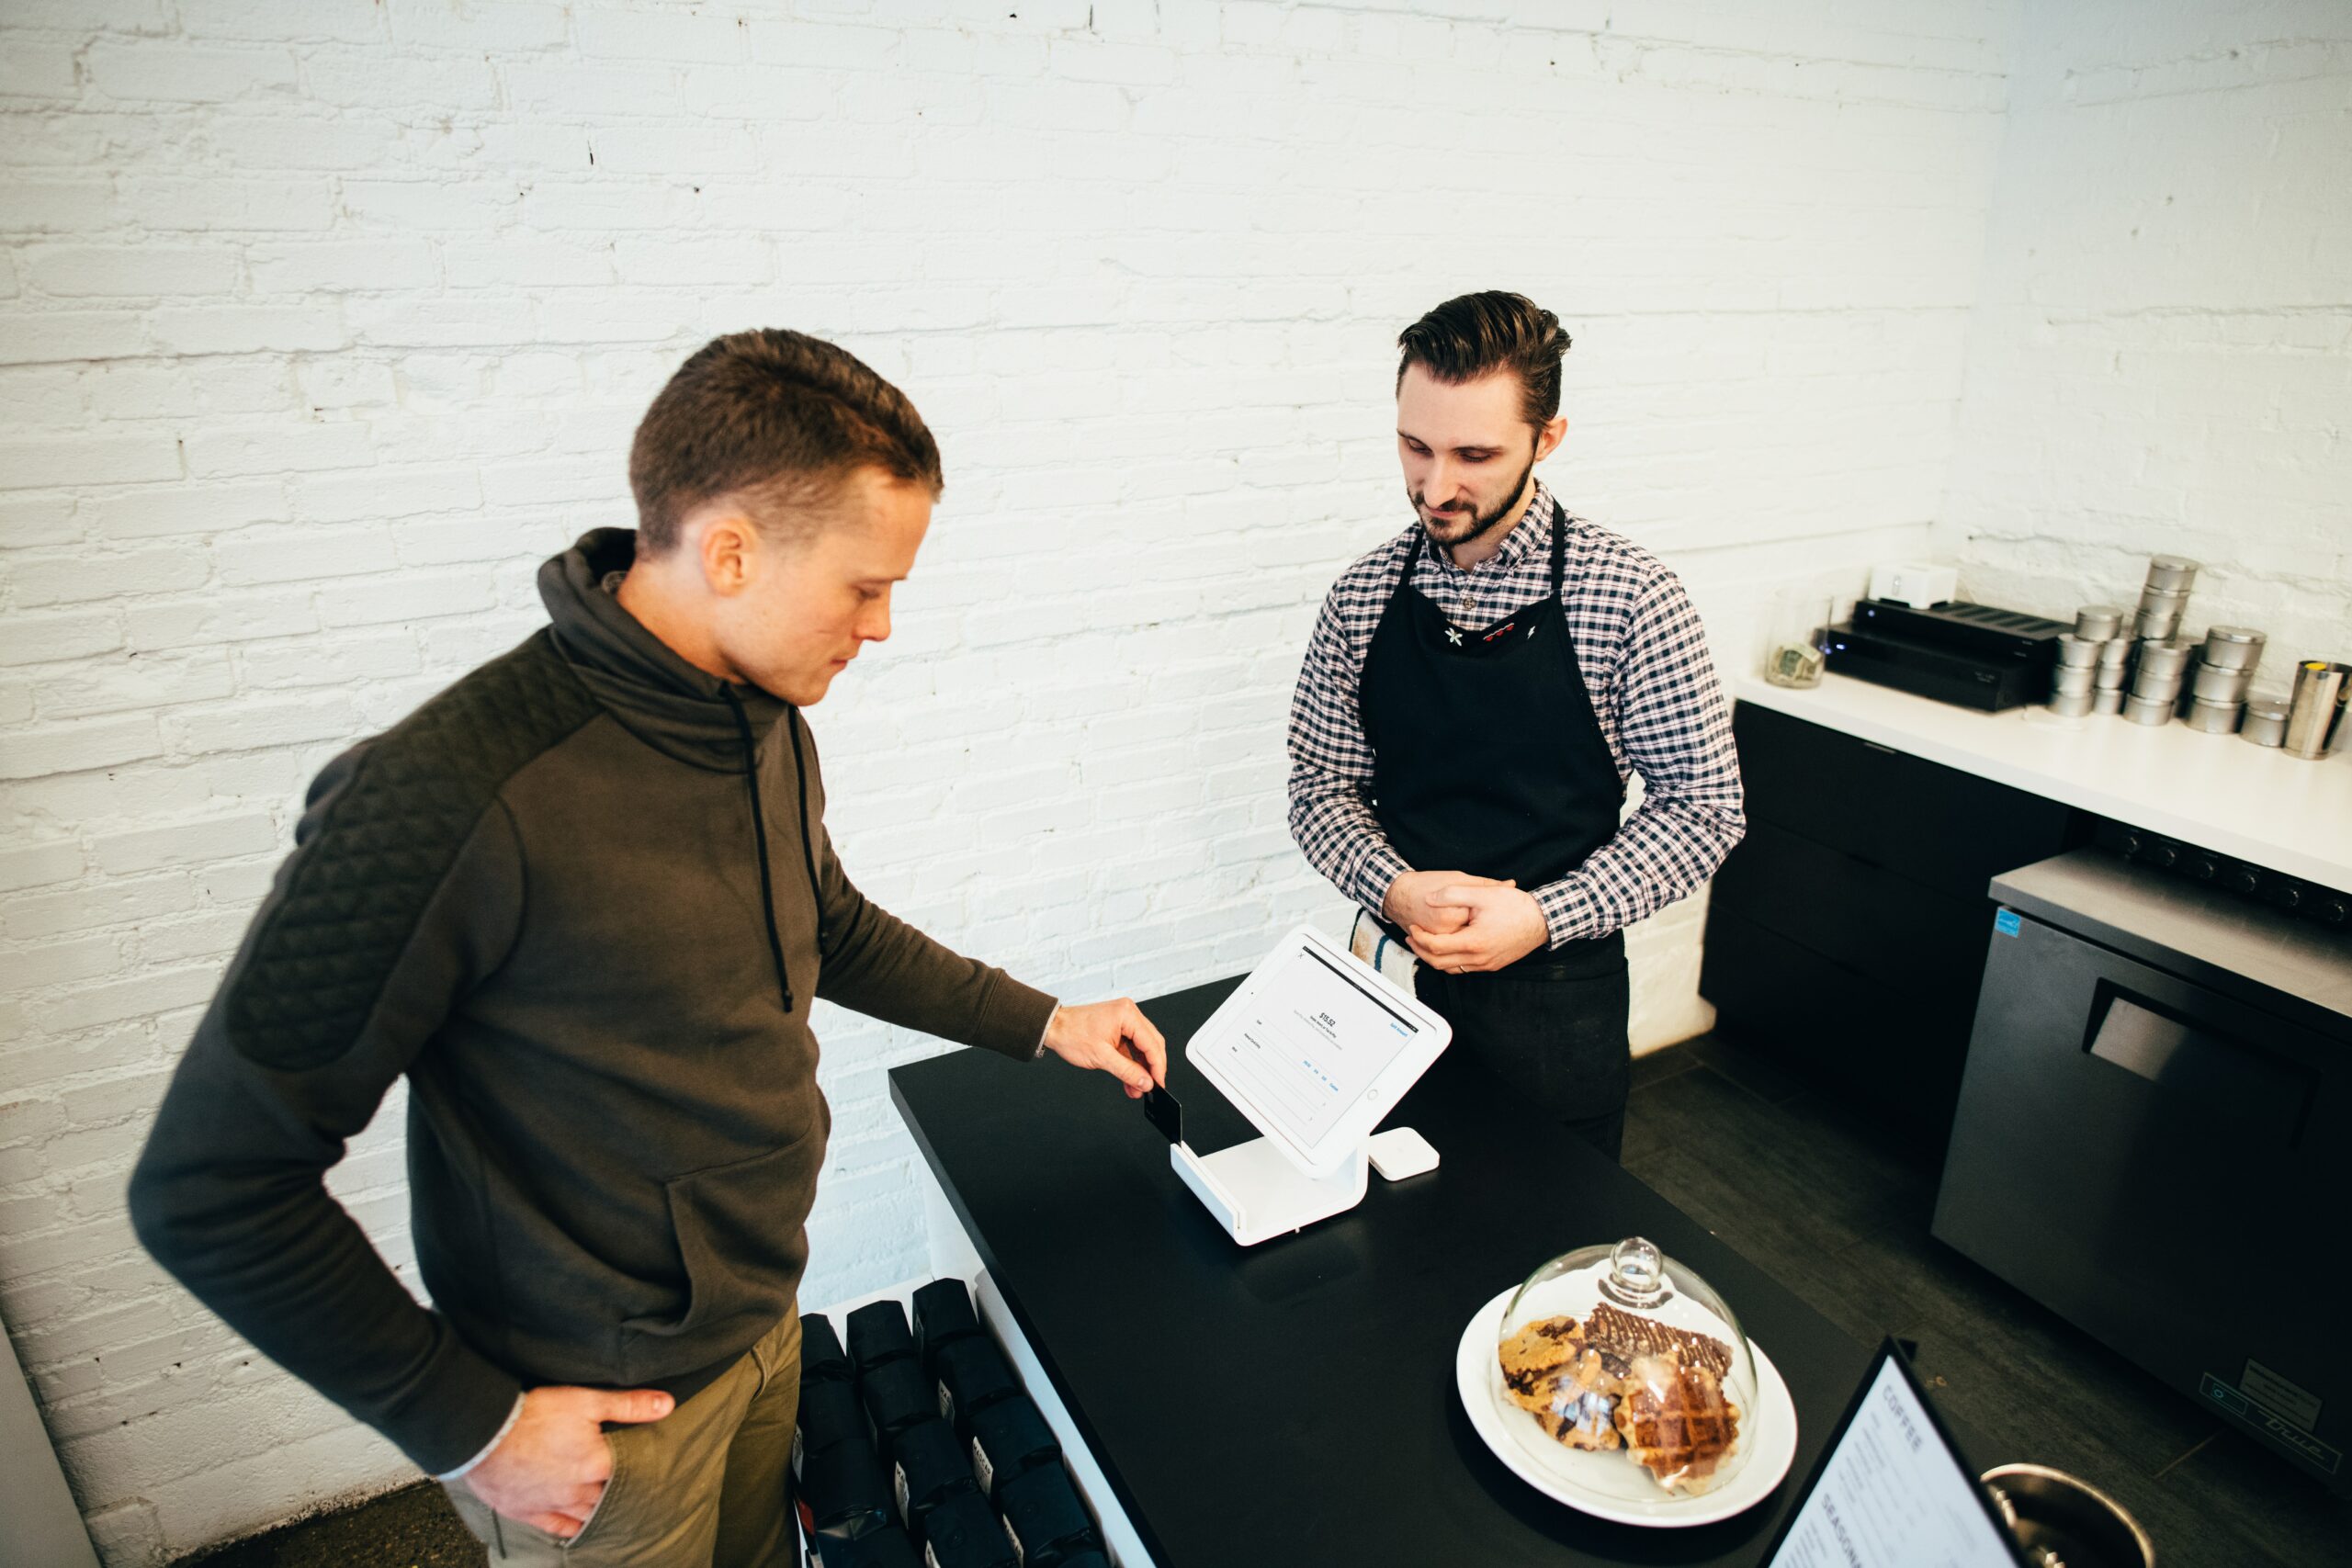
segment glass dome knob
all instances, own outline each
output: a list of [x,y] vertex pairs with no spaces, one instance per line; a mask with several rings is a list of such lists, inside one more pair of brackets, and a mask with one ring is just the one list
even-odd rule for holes
[[1611,1251],[1610,1273],[1600,1282],[1600,1292],[1622,1305],[1632,1307],[1655,1307],[1670,1299],[1673,1293],[1665,1278],[1664,1255],[1657,1246],[1642,1236],[1623,1238]]

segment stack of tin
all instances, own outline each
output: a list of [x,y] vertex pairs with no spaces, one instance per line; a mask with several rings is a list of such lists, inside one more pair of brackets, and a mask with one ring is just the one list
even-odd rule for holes
[[2134,723],[2157,727],[2168,723],[2178,709],[2189,683],[2192,645],[2178,637],[2187,604],[2199,568],[2198,563],[2177,556],[2152,557],[2133,622],[2132,634],[2136,647],[2130,694],[2123,707],[2123,716]]
[[2159,727],[2171,721],[2187,683],[2193,644],[2176,637],[2139,641],[2129,695],[2123,706],[2123,716],[2133,723]]
[[2245,627],[2220,626],[2210,627],[2190,678],[2190,702],[2185,717],[2191,728],[2207,733],[2228,734],[2237,731],[2245,707],[2248,686],[2259,660],[2266,639],[2264,633]]
[[2120,636],[2123,612],[2110,606],[2087,606],[2079,611],[2073,634],[2062,634],[2056,640],[2057,660],[2048,707],[2062,716],[2081,716],[2094,713],[2113,714],[2122,710],[2130,643]]
[[2134,621],[2133,637],[2138,641],[2169,641],[2178,637],[2188,601],[2199,569],[2198,563],[2179,557],[2159,556],[2152,558]]

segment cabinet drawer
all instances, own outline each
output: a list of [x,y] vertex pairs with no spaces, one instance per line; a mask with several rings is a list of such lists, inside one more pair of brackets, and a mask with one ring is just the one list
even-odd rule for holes
[[1974,898],[1956,897],[1937,887],[1916,884],[1770,822],[1751,821],[1747,837],[1719,871],[1711,893],[1711,908],[1720,907],[1888,987],[1917,1006],[1953,1010],[1964,1016],[1974,1006],[1989,935],[1992,906],[1981,889]]
[[1701,993],[1719,1009],[1719,1030],[1739,1043],[1753,1046],[1849,1102],[1860,1104],[1919,1134],[1922,1160],[1940,1159],[1955,1104],[1972,1018],[1970,1009],[1927,1005],[1731,911],[1711,905],[1702,959]]
[[1969,901],[1983,899],[1991,876],[2068,848],[2075,814],[2064,805],[1744,702],[1736,707],[1735,727],[1749,816],[1917,883]]

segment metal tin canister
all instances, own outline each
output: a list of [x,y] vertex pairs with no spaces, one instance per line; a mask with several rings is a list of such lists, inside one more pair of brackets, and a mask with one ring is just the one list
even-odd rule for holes
[[2167,590],[2150,586],[2143,589],[2140,594],[2137,608],[2142,613],[2166,612],[2177,615],[2184,612],[2190,596],[2187,590]]
[[2161,726],[2169,722],[2173,716],[2174,701],[2171,697],[2143,697],[2135,694],[2125,700],[2122,712],[2126,720],[2142,725]]
[[2199,568],[2199,563],[2185,558],[2161,555],[2151,558],[2145,581],[2148,587],[2184,592],[2192,588]]
[[2290,703],[2274,699],[2254,699],[2245,705],[2240,730],[2241,737],[2256,745],[2276,748],[2283,744],[2290,710]]
[[2194,695],[2199,702],[2243,703],[2253,672],[2250,669],[2222,667],[2201,661],[2196,668],[2191,682]]
[[2125,692],[2120,685],[2113,687],[2098,687],[2094,689],[2092,711],[2096,714],[2111,716],[2122,713],[2127,700]]
[[2105,646],[2104,639],[2087,638],[2075,634],[2063,633],[2055,638],[2057,664],[2063,668],[2090,668],[2096,665]]
[[2143,608],[2135,615],[2133,625],[2133,636],[2140,640],[2169,641],[2177,638],[2183,616],[2179,611],[2153,611]]
[[2137,671],[2140,675],[2181,676],[2186,674],[2193,649],[2193,644],[2175,638],[2142,639],[2138,651]]
[[2098,672],[2094,667],[2071,667],[2062,666],[2052,671],[2052,696],[2074,697],[2087,697],[2094,688],[2095,681]]
[[2288,752],[2309,760],[2325,755],[2341,735],[2347,694],[2352,694],[2352,665],[2311,659],[2298,664],[2284,745]]
[[2199,700],[2191,704],[2185,719],[2190,728],[2210,734],[2233,734],[2238,728],[2244,706],[2242,702],[2216,702]]
[[2120,607],[2109,605],[2092,605],[2079,608],[2075,628],[2075,636],[2088,640],[2103,640],[2117,637],[2121,629],[2124,612]]
[[2267,639],[2265,634],[2253,628],[2216,626],[2208,628],[2201,657],[2207,666],[2251,671],[2257,667]]
[[2052,713],[2067,717],[2087,716],[2094,709],[2094,695],[2086,689],[2079,694],[2056,693],[2048,700],[2047,706]]

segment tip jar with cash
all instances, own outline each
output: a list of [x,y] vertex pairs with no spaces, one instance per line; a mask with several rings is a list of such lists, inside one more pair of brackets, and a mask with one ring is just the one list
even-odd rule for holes
[[1819,685],[1824,672],[1834,604],[1827,595],[1795,590],[1784,590],[1775,594],[1770,614],[1764,675],[1769,683],[1804,690]]

